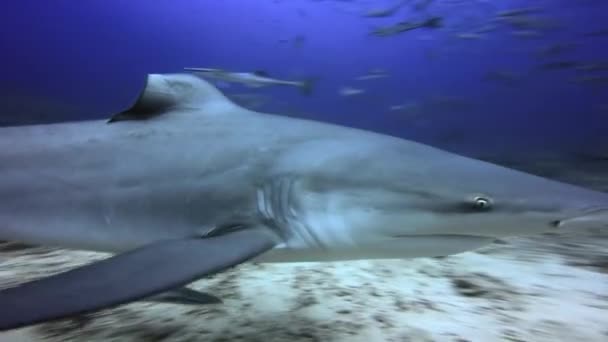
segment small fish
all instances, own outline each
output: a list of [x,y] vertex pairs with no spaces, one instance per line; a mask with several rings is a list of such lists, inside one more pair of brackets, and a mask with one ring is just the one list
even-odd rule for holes
[[538,50],[538,54],[543,57],[546,57],[558,55],[571,51],[575,49],[577,45],[574,43],[556,43],[541,48]]
[[574,82],[579,83],[597,86],[607,86],[608,84],[608,76],[586,76],[584,77],[580,77],[575,79]]
[[467,40],[479,40],[485,38],[484,34],[483,36],[482,34],[469,32],[470,33],[460,33],[455,35],[456,38]]
[[608,70],[608,62],[594,62],[596,63],[592,63],[582,64],[577,66],[576,69],[580,71],[591,72],[600,71],[604,71]]
[[388,17],[393,15],[403,6],[404,6],[407,1],[408,0],[402,0],[389,7],[381,9],[374,9],[367,12],[363,15],[363,17],[372,18],[384,17]]
[[436,39],[436,37],[430,34],[420,34],[416,36],[415,39],[419,41],[435,41]]
[[464,97],[460,96],[452,96],[441,95],[433,97],[429,100],[430,104],[440,108],[446,109],[457,110],[463,110],[470,109],[473,105],[471,101],[470,101]]
[[474,29],[474,33],[480,34],[485,33],[487,33],[498,30],[498,26],[490,24],[487,25],[483,26],[475,30]]
[[496,14],[497,17],[515,17],[527,15],[541,11],[542,9],[538,7],[530,7],[526,8],[519,8],[501,11]]
[[434,1],[435,0],[420,0],[415,3],[412,8],[415,11],[422,11],[427,9]]
[[299,48],[301,48],[306,42],[306,36],[302,35],[303,34],[299,34],[294,37],[293,42],[294,47]]
[[608,161],[608,153],[594,152],[576,152],[572,154],[573,157],[581,161],[592,162],[604,162]]
[[504,23],[518,30],[544,30],[542,31],[554,30],[560,28],[561,26],[556,20],[545,17],[532,16],[522,15],[515,15],[511,16],[496,16],[495,21]]
[[442,27],[442,17],[433,17],[423,21],[417,22],[411,22],[403,21],[393,25],[377,28],[372,30],[371,34],[382,37],[394,35],[416,29],[421,28],[431,28],[433,29]]
[[365,93],[365,90],[363,89],[350,87],[346,86],[339,89],[339,93],[341,96],[348,97],[358,95]]
[[516,31],[512,31],[511,34],[516,37],[520,38],[529,39],[535,39],[540,38],[544,35],[541,32],[532,30],[518,30]]
[[564,61],[549,62],[539,65],[540,69],[549,70],[567,69],[571,69],[580,66],[580,63],[573,61],[566,60]]
[[514,85],[518,83],[521,79],[521,75],[515,72],[506,70],[494,70],[486,73],[482,79],[485,81],[492,81],[501,83],[509,85]]
[[184,70],[196,73],[208,79],[217,80],[228,82],[239,83],[251,88],[259,88],[269,86],[281,85],[298,87],[304,95],[310,95],[313,89],[315,78],[299,81],[295,81],[283,80],[270,77],[269,74],[264,71],[244,72],[232,72],[211,68],[204,68],[186,67]]
[[393,112],[399,112],[399,113],[415,115],[420,114],[420,109],[421,109],[419,104],[415,102],[405,102],[405,103],[394,105],[389,106],[389,110]]
[[361,81],[376,79],[384,78],[388,77],[388,73],[384,70],[382,69],[370,69],[367,74],[360,76],[354,79]]
[[594,31],[591,31],[583,34],[583,36],[588,37],[597,37],[608,36],[608,28],[604,29],[602,29]]

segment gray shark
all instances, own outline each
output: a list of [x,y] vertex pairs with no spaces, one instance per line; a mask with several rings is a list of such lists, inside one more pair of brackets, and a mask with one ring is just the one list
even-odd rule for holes
[[608,195],[475,160],[403,139],[347,127],[256,112],[241,108],[204,80],[189,74],[151,74],[133,107],[106,120],[0,128],[0,240],[114,253],[112,257],[65,272],[0,291],[0,331],[81,314],[147,298],[172,301],[197,294],[178,290],[194,281],[248,261],[267,262],[291,262],[444,256],[476,249],[502,237],[537,234],[563,227],[596,227],[607,222]]
[[284,80],[271,77],[267,72],[260,70],[252,72],[233,72],[220,69],[208,68],[187,67],[183,70],[198,74],[207,79],[217,80],[242,84],[250,88],[260,88],[270,86],[291,86],[298,87],[303,95],[309,95],[312,93],[313,87],[316,80],[315,78],[306,79],[301,81]]
[[372,18],[377,18],[388,17],[393,15],[402,7],[406,4],[408,0],[402,0],[395,3],[391,6],[370,10],[363,14],[363,17]]

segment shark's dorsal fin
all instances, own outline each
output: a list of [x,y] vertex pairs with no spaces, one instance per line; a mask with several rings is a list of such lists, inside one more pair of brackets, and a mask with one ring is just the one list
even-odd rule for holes
[[109,119],[108,123],[127,120],[144,120],[159,116],[171,111],[176,111],[188,109],[199,109],[206,114],[214,114],[223,113],[242,108],[233,103],[216,88],[208,82],[194,75],[188,74],[148,74],[146,82],[136,101],[129,109],[114,115]]

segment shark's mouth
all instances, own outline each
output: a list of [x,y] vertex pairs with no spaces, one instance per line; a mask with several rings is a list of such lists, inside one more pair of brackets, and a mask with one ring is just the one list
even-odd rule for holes
[[581,214],[568,218],[561,220],[555,221],[551,224],[558,228],[608,228],[608,208],[594,208],[589,210],[588,210]]

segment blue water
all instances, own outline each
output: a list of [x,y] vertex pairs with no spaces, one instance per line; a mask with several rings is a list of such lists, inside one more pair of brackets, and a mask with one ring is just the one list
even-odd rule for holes
[[[304,96],[292,87],[251,90],[232,85],[222,91],[270,95],[272,100],[258,110],[309,118],[372,130],[416,140],[464,153],[508,149],[523,153],[537,149],[562,150],[594,148],[601,145],[608,146],[608,85],[588,85],[571,82],[583,74],[575,69],[539,70],[538,65],[548,61],[608,62],[608,34],[589,38],[585,33],[607,29],[608,2],[597,0],[540,0],[536,1],[482,0],[435,0],[425,11],[415,11],[409,3],[393,16],[386,18],[362,18],[364,12],[396,1],[231,0],[127,1],[22,0],[3,4],[0,13],[0,121],[6,125],[105,118],[127,107],[134,101],[147,73],[177,73],[184,67],[217,67],[235,71],[265,70],[277,78],[290,79],[319,78],[312,96]],[[538,7],[542,10],[530,16],[557,23],[558,27],[539,30],[541,37],[526,39],[513,36],[511,27],[501,24],[478,40],[455,39],[455,34],[470,32],[492,23],[498,11],[522,7]],[[370,36],[370,29],[404,20],[418,21],[432,15],[443,17],[444,27],[435,30],[421,29],[387,37]],[[555,43],[575,44],[575,48],[556,56],[540,58],[538,50]],[[484,79],[485,74],[494,71],[514,72],[522,77],[512,84]],[[370,81],[354,81],[372,68],[386,68],[391,77]],[[390,111],[389,106],[412,103],[421,108],[417,116]],[[357,97],[341,97],[337,91],[344,86],[363,88],[367,92]],[[437,103],[437,98],[452,99],[442,105]],[[293,43],[296,36],[304,37],[300,45]],[[606,77],[607,72],[589,74]]]

